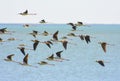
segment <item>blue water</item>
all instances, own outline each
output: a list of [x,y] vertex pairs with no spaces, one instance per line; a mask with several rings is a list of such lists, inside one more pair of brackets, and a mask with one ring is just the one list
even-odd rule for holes
[[[120,79],[119,75],[120,71],[120,42],[120,36],[119,38],[120,32],[120,25],[104,24],[89,24],[88,26],[84,26],[78,27],[76,31],[70,31],[72,30],[71,26],[64,24],[30,24],[30,28],[25,28],[24,29],[23,24],[0,24],[0,29],[6,27],[9,32],[8,32],[4,34],[0,34],[0,38],[1,38],[6,42],[0,42],[0,81],[119,81]],[[46,36],[41,35],[45,30],[52,34],[58,30],[59,30],[58,38],[61,40],[61,37],[66,36],[68,37],[68,46],[67,50],[64,49],[61,43],[54,43],[50,50],[45,44],[40,43],[37,48],[36,51],[30,50],[25,50],[26,53],[29,53],[29,56],[28,63],[33,66],[37,66],[37,68],[34,67],[24,66],[14,62],[8,62],[3,59],[8,55],[11,54],[16,54],[13,58],[14,61],[21,62],[21,64],[24,57],[24,56],[17,47],[19,47],[19,44],[26,44],[25,48],[28,49],[32,49],[33,42],[30,40],[34,40],[36,39],[43,42],[52,39],[52,35]],[[63,60],[62,62],[50,61],[46,60],[47,57],[56,52],[63,50],[62,57],[63,58],[69,59],[69,61]],[[91,43],[87,44],[85,41],[81,41],[79,37],[71,37],[66,35],[69,33],[74,33],[77,35],[82,35],[80,34],[86,35],[90,35],[91,37]],[[111,45],[107,45],[107,51],[105,54],[98,42],[106,42]],[[35,39],[32,35],[28,34],[35,30],[39,31],[40,36],[39,34]],[[47,65],[40,65],[37,63],[41,61],[45,61],[49,63],[50,64],[55,64],[55,66]],[[98,60],[104,60],[105,62],[105,67],[103,67],[96,62],[95,61]],[[17,40],[11,41],[7,41],[9,40],[7,39],[12,37],[16,39]]]

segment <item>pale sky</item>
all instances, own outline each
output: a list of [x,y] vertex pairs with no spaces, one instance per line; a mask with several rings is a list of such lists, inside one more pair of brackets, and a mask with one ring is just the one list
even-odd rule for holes
[[[113,24],[120,23],[120,0],[0,0],[0,11],[1,9],[0,18],[0,23],[37,23],[41,20],[44,19],[48,22],[55,23],[63,23],[74,22],[81,21],[84,23],[108,23]],[[22,16],[17,13],[23,12],[27,9],[29,12],[30,13],[36,13],[37,15],[32,16],[30,15],[26,16]]]

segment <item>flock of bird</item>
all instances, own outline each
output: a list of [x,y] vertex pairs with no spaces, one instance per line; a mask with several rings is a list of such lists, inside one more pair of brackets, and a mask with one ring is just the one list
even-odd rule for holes
[[[34,42],[33,43],[33,49],[30,50],[36,51],[39,44],[40,43],[46,44],[50,49],[52,44],[53,46],[54,44],[54,42],[61,42],[64,49],[67,50],[67,48],[69,41],[68,42],[66,35],[61,41],[58,37],[59,31],[58,29],[55,33],[51,34],[50,34],[46,31],[45,31],[41,34],[45,36],[52,35],[52,39],[42,42],[36,39],[30,41]],[[28,65],[29,54],[25,52],[26,48],[25,49],[24,44],[22,44],[18,47],[17,47],[21,52],[24,56],[22,64],[21,62],[17,62],[12,59],[12,57],[16,54],[11,54],[7,56],[4,60],[6,61],[10,61],[18,63],[22,65],[33,66],[29,64]],[[63,50],[61,50],[55,53],[56,55],[56,56],[53,54],[46,58],[47,60],[52,61],[56,61],[60,62],[64,60],[69,61],[69,59],[66,59],[61,57],[61,52],[62,54]],[[91,41],[90,38],[92,38],[88,35],[75,35],[74,33],[71,33],[67,35],[70,36],[78,37],[82,40],[85,40],[88,45]],[[72,27],[73,31],[76,31],[78,27],[83,26],[85,25],[81,22],[77,22],[77,24],[69,23],[66,24],[69,25]],[[102,48],[105,53],[107,52],[106,50],[106,46],[108,45],[110,45],[105,42],[99,42],[99,44],[100,44]],[[35,30],[32,31],[34,32],[28,33],[31,35],[35,38],[39,35],[39,31]],[[0,31],[1,36],[2,34],[6,34],[7,32],[11,32],[6,29],[8,28],[1,28]],[[28,10],[24,11],[26,12],[20,13],[18,14],[22,15],[37,15],[34,13],[28,13]],[[44,65],[55,65],[53,64],[49,64],[49,63],[45,61],[42,61],[37,64]],[[103,60],[96,60],[96,62],[100,64],[100,65],[104,67],[105,65]],[[41,20],[40,23],[48,23],[44,20]],[[29,25],[27,24],[25,24],[24,27],[29,27]],[[4,42],[2,38],[0,38],[0,42]],[[8,40],[15,40],[15,38],[11,38]]]

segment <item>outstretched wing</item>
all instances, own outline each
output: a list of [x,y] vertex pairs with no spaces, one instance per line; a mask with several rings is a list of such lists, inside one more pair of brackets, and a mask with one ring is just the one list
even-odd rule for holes
[[28,53],[23,59],[23,64],[28,64]]
[[56,31],[53,35],[53,39],[56,40],[58,40],[58,32],[60,31]]
[[64,50],[56,52],[57,57],[61,58],[61,54],[63,51]]

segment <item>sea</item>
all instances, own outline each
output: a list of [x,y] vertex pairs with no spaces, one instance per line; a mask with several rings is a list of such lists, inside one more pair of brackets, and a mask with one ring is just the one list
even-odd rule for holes
[[[120,81],[120,28],[120,24],[89,24],[82,26],[78,26],[76,30],[77,31],[73,31],[71,26],[66,24],[29,24],[29,27],[24,27],[24,24],[5,24],[1,23],[0,25],[0,29],[5,28],[8,30],[3,34],[0,33],[0,37],[2,40],[0,43],[0,81]],[[45,43],[41,43],[52,39],[53,39],[53,35],[56,31],[60,31],[58,33],[58,40],[63,40],[63,36],[68,42],[67,47],[67,49],[64,48],[61,42],[53,41],[52,40],[53,46],[52,44],[50,49]],[[29,54],[28,59],[28,64],[30,65],[22,65],[19,63],[23,63],[23,58],[26,56],[22,54],[22,52],[17,48],[21,46],[19,45],[23,45],[25,49],[25,54]],[[53,54],[56,58],[56,52],[58,52],[59,51],[63,51],[60,56],[64,59],[62,60],[54,60],[52,61],[46,59]],[[89,35],[90,37],[90,42],[86,44],[86,41],[80,39],[79,35],[85,35],[83,36]],[[31,40],[39,40],[40,42],[37,47],[36,50],[33,50],[33,46],[34,42]],[[101,46],[100,42],[105,42],[107,43],[106,48],[106,52],[104,52]],[[11,59],[14,61],[6,61],[3,59],[6,59],[8,55],[13,54],[14,54],[13,58]],[[31,35],[32,31],[38,31],[38,35],[35,37]],[[105,66],[103,66],[96,62],[96,61],[101,60],[103,61]],[[46,31],[50,34],[48,36],[44,36],[42,32]],[[44,65],[39,64],[42,60],[48,63]],[[74,32],[75,36],[69,36],[67,35]],[[14,40],[8,40],[12,38],[16,39]]]

